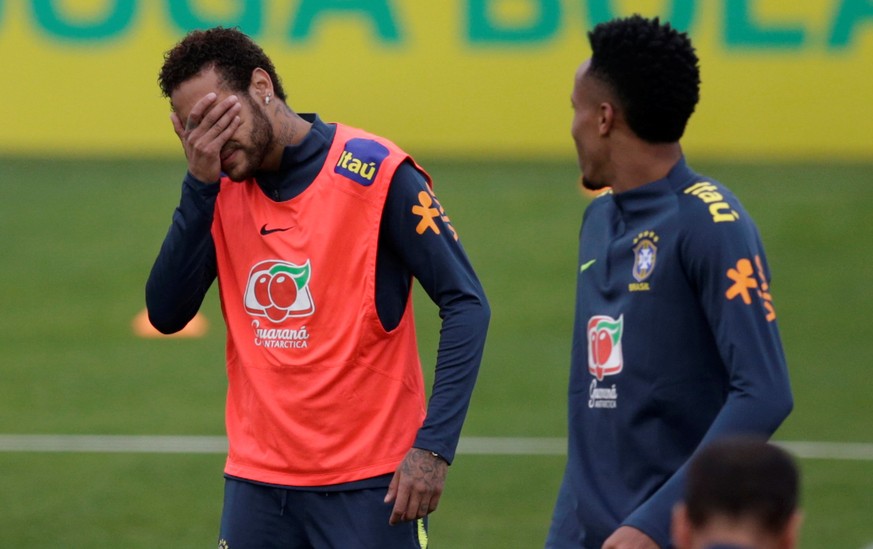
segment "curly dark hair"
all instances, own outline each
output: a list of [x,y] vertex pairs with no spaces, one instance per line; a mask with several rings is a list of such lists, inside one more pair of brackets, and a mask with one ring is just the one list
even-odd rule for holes
[[638,137],[651,143],[670,143],[680,139],[699,99],[700,76],[697,56],[688,36],[672,28],[669,23],[660,23],[658,18],[648,19],[638,15],[599,24],[587,35],[593,52],[588,73],[604,82],[613,90],[631,128]]
[[749,436],[732,436],[717,441],[703,448],[691,461],[688,470],[684,498],[691,523],[699,528],[723,514],[735,519],[748,518],[771,533],[777,533],[785,528],[798,506],[800,486],[800,474],[795,461],[787,451],[760,438]]
[[267,72],[272,80],[275,96],[282,100],[286,101],[286,95],[272,62],[262,49],[250,38],[236,28],[215,27],[207,30],[193,30],[164,55],[164,63],[157,78],[164,97],[169,97],[177,87],[206,68],[213,67],[224,82],[233,92],[247,93],[253,70],[259,67]]

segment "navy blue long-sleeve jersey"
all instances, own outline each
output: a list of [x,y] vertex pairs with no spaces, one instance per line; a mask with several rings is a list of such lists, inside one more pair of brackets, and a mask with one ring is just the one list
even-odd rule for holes
[[682,159],[665,178],[619,194],[607,193],[593,200],[584,214],[580,238],[576,309],[569,390],[569,436],[568,461],[547,544],[551,548],[577,547],[598,548],[622,524],[642,530],[663,548],[670,547],[669,528],[672,507],[680,499],[687,462],[697,448],[720,436],[742,433],[770,436],[790,412],[793,402],[769,284],[770,276],[761,241],[755,225],[734,195],[721,184],[693,173]]
[[[425,421],[413,446],[435,452],[451,463],[453,458],[480,364],[491,311],[481,285],[461,245],[454,237],[454,228],[446,226],[448,216],[438,216],[433,220],[441,230],[419,235],[415,230],[421,218],[414,215],[413,206],[419,205],[419,193],[427,188],[426,178],[409,161],[399,166],[390,185],[380,228],[376,272],[376,306],[382,324],[388,330],[398,326],[409,294],[412,274],[437,306],[442,321],[434,381]],[[160,331],[170,333],[180,330],[194,317],[217,274],[215,249],[210,230],[219,185],[199,182],[188,174],[183,183],[181,201],[146,285],[146,301],[151,322]],[[274,173],[257,173],[255,179],[264,193],[275,201],[289,200],[305,191],[323,166],[336,130],[335,125],[325,124],[315,115],[301,115],[313,125],[301,144],[285,148],[280,169]],[[356,487],[388,484],[389,477],[370,482],[353,483]]]

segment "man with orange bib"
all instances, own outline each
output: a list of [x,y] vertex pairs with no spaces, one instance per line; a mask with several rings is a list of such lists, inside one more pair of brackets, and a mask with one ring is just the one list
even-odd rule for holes
[[[424,547],[427,543],[426,516],[437,508],[448,465],[452,462],[482,357],[491,309],[451,222],[433,192],[429,175],[393,142],[345,125],[324,123],[317,115],[296,114],[286,103],[286,94],[271,62],[261,48],[240,31],[220,28],[191,32],[166,55],[158,82],[172,106],[171,120],[189,161],[180,203],[147,282],[146,297],[150,321],[162,333],[178,332],[195,316],[209,287],[217,277],[227,332],[227,377],[226,425],[229,445],[219,546],[231,549],[250,547]],[[414,276],[440,309],[442,325],[431,399],[426,403],[412,311],[411,287]]]

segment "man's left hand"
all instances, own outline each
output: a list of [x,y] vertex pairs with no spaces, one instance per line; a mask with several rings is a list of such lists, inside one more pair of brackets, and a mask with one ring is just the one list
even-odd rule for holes
[[389,522],[392,526],[400,522],[419,519],[436,510],[443,490],[448,464],[445,460],[429,451],[416,448],[411,448],[395,473],[390,484],[385,499],[386,503],[394,502],[394,506]]
[[604,543],[601,549],[660,549],[659,545],[651,538],[641,531],[633,527],[627,526],[620,526]]

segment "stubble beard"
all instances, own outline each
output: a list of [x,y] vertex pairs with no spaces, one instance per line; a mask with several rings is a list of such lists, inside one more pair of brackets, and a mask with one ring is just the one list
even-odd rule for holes
[[583,188],[590,191],[599,191],[608,187],[609,186],[601,181],[593,180],[587,176],[586,171],[584,167],[585,163],[583,159],[584,156],[580,144],[580,140],[576,138],[575,127],[573,134],[576,147],[578,168],[580,169],[580,182]]
[[242,161],[225,171],[231,180],[239,182],[249,179],[260,169],[275,139],[274,131],[267,117],[249,96],[245,96],[245,100],[249,102],[253,114],[252,123],[252,128],[249,134],[249,145],[244,145],[236,141],[230,141],[224,146],[229,150],[241,151]]

